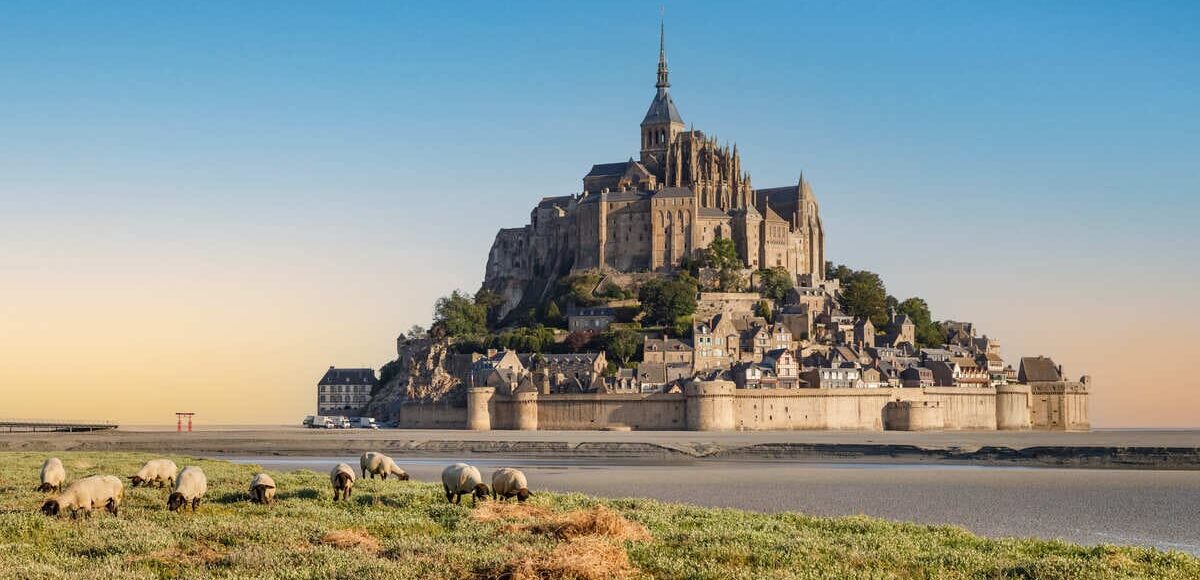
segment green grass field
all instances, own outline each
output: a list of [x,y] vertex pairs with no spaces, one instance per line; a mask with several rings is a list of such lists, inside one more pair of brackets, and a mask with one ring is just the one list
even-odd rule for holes
[[[328,474],[305,471],[272,473],[278,485],[277,503],[268,507],[249,503],[245,489],[257,467],[170,456],[179,466],[200,465],[208,476],[209,491],[197,514],[167,512],[165,488],[127,488],[119,517],[98,510],[90,519],[48,518],[37,510],[47,496],[35,490],[43,453],[0,453],[0,578],[194,578],[215,577],[300,578],[980,578],[1200,578],[1200,558],[1146,548],[1084,547],[1056,541],[984,539],[956,527],[901,524],[863,517],[820,518],[791,513],[773,515],[636,500],[602,500],[576,494],[539,493],[523,507],[483,503],[481,508],[447,505],[439,483],[359,480],[350,502],[332,503]],[[152,455],[127,453],[62,453],[54,453],[64,461],[70,481],[92,474],[130,475]]]

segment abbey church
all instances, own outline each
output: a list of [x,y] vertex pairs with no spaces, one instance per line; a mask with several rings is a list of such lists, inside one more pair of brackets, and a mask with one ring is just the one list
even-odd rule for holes
[[655,94],[639,129],[640,156],[622,162],[595,164],[584,177],[581,193],[542,199],[531,213],[530,225],[500,230],[489,254],[484,286],[503,295],[505,313],[524,301],[535,303],[552,285],[552,281],[573,271],[592,270],[625,272],[670,271],[718,238],[732,239],[747,269],[784,267],[796,277],[808,278],[809,284],[824,278],[824,234],[818,206],[811,188],[802,175],[795,185],[755,190],[748,172],[744,171],[737,147],[723,145],[701,131],[687,128],[672,98],[662,31]]

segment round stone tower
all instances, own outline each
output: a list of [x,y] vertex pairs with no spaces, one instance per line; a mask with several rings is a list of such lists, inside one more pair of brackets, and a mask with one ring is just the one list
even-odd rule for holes
[[487,431],[492,429],[491,415],[489,407],[495,390],[491,387],[474,387],[467,390],[467,421],[466,430]]
[[514,429],[525,431],[536,431],[538,428],[538,392],[519,392],[513,394],[512,405],[513,405]]
[[1027,430],[1031,428],[1031,390],[1029,385],[1017,384],[996,386],[996,417],[998,430]]
[[735,428],[733,397],[735,386],[732,382],[716,380],[714,381],[695,381],[686,385],[684,392],[686,399],[686,425],[688,430],[699,431],[729,431]]

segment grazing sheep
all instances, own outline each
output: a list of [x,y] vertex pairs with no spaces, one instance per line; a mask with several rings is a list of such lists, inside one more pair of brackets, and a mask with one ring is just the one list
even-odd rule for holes
[[506,500],[515,496],[519,502],[524,502],[533,494],[529,491],[526,476],[519,470],[505,467],[495,471],[492,478],[492,498]]
[[272,477],[265,473],[259,473],[254,476],[250,484],[249,492],[253,502],[263,504],[269,504],[273,503],[276,489],[276,485]]
[[333,501],[338,501],[340,495],[342,499],[347,500],[350,498],[355,478],[355,473],[349,465],[342,463],[335,466],[332,470],[330,475],[333,488]]
[[40,475],[40,483],[38,490],[43,492],[56,491],[61,491],[66,478],[66,472],[61,460],[55,457],[51,457],[46,459],[41,468]]
[[49,516],[57,516],[66,511],[70,511],[73,519],[81,512],[88,518],[91,514],[91,510],[102,507],[114,515],[118,514],[119,507],[123,497],[123,484],[119,478],[109,475],[97,475],[83,478],[73,483],[56,497],[48,500],[41,506],[41,512]]
[[131,487],[148,486],[154,482],[160,487],[169,486],[173,486],[178,469],[175,463],[168,459],[156,459],[147,462],[135,475],[129,476],[131,483]]
[[190,502],[192,511],[195,512],[207,490],[207,478],[199,466],[187,466],[180,471],[168,500],[167,505],[170,511],[177,511],[184,507]]
[[472,505],[476,505],[480,499],[486,499],[489,492],[487,485],[483,483],[480,473],[475,467],[462,463],[457,463],[446,468],[442,473],[442,482],[448,502],[460,504],[462,496],[469,493],[472,495]]
[[363,478],[367,478],[369,473],[371,480],[378,474],[385,480],[391,475],[395,476],[399,480],[405,481],[409,479],[408,474],[401,468],[397,466],[393,459],[379,452],[365,452],[360,459],[360,465]]

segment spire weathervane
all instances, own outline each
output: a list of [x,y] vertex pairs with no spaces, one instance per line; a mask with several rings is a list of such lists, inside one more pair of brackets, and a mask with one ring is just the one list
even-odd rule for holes
[[[656,88],[662,91],[670,86],[668,78],[668,68],[665,53],[665,16],[660,19],[660,48]],[[662,9],[665,14],[665,7]]]

